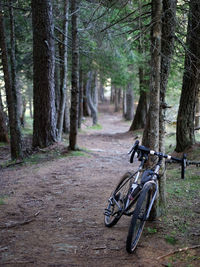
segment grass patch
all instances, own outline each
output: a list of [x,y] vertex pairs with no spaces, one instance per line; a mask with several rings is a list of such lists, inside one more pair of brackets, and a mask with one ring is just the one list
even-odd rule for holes
[[[186,169],[186,175],[184,180],[181,179],[181,169],[176,165],[170,165],[167,171],[167,181],[166,185],[167,197],[167,214],[162,217],[166,234],[162,237],[164,237],[165,241],[173,245],[177,243],[183,244],[187,246],[194,242],[191,240],[196,240],[198,237],[192,234],[198,232],[199,226],[198,212],[199,212],[200,197],[199,184],[200,180],[199,173],[199,169],[193,166]],[[173,232],[170,231],[173,229]]]
[[6,198],[4,197],[0,197],[0,205],[4,205],[5,203],[4,199]]
[[85,156],[89,156],[83,151],[82,151],[76,150],[78,151],[70,151],[68,155],[69,156],[74,157],[78,157],[83,156],[81,157]]
[[157,229],[155,228],[147,227],[147,231],[149,234],[153,234],[157,233]]
[[98,130],[99,130],[103,129],[102,125],[98,124],[95,125],[87,127],[87,129]]
[[177,242],[176,238],[174,236],[170,235],[166,235],[165,237],[165,241],[170,244],[173,245],[175,245]]

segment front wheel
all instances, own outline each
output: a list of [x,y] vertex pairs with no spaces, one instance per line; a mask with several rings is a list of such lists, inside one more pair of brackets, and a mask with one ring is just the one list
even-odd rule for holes
[[134,210],[130,225],[126,243],[126,249],[128,253],[132,253],[135,249],[141,236],[146,220],[146,217],[150,202],[151,202],[153,194],[153,185],[151,184],[147,184],[143,189],[138,199],[138,201],[135,210]]
[[131,181],[132,183],[133,175],[130,173],[128,172],[124,174],[117,185],[115,190],[112,193],[108,201],[109,202],[107,208],[105,209],[104,218],[105,225],[108,227],[112,227],[113,226],[118,222],[122,215],[123,214],[124,206],[126,202],[128,195],[130,191]]

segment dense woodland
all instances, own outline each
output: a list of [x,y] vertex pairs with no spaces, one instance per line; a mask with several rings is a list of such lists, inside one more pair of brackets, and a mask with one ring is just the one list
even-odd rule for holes
[[[107,101],[114,105],[116,111],[121,110],[124,119],[132,121],[129,131],[144,129],[143,136],[143,144],[155,150],[165,151],[165,124],[169,121],[176,124],[176,151],[181,152],[195,143],[195,133],[199,128],[200,45],[200,2],[196,0],[122,0],[105,1],[75,0],[36,0],[32,1],[10,0],[0,0],[0,47],[1,51],[0,88],[0,142],[10,142],[12,160],[23,159],[27,154],[27,150],[22,132],[28,118],[33,118],[32,148],[43,148],[62,140],[63,133],[68,134],[69,138],[69,149],[74,150],[78,149],[77,139],[78,131],[84,118],[91,115],[94,125],[98,123],[98,104]],[[161,191],[165,182],[164,177],[161,181]],[[161,193],[164,203],[166,195]],[[176,104],[177,109],[172,108]]]

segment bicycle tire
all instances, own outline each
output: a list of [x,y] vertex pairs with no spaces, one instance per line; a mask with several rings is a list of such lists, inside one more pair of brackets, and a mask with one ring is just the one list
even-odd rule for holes
[[[131,182],[133,178],[132,174],[128,172],[127,171],[121,178],[115,189],[111,194],[110,198],[109,199],[109,203],[106,209],[105,208],[104,219],[105,226],[110,227],[114,226],[119,220],[121,217],[123,213],[124,203],[125,203],[127,198],[130,191]],[[117,206],[116,201],[120,207],[120,208]]]
[[133,253],[135,249],[136,248],[142,233],[146,220],[146,214],[148,210],[149,205],[151,201],[153,193],[153,185],[151,184],[147,184],[142,190],[137,202],[135,210],[134,210],[130,225],[126,242],[126,249],[128,253]]

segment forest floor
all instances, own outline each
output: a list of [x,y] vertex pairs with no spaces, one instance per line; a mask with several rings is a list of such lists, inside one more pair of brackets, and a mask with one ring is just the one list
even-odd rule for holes
[[[108,197],[121,176],[127,171],[134,169],[136,163],[131,166],[127,153],[136,138],[138,138],[136,133],[127,133],[130,123],[124,121],[119,113],[114,113],[106,106],[101,106],[99,117],[99,123],[103,129],[94,129],[91,125],[91,119],[86,119],[78,138],[78,144],[80,148],[84,148],[85,152],[79,152],[68,154],[66,148],[66,143],[61,143],[40,151],[40,159],[37,154],[24,164],[11,166],[0,169],[0,266],[16,266],[60,267],[83,266],[94,267],[135,266],[139,267],[174,266],[200,266],[199,229],[199,224],[193,220],[193,225],[197,224],[193,231],[197,234],[188,239],[180,237],[175,244],[166,241],[168,233],[173,230],[171,224],[162,219],[147,224],[145,228],[144,233],[134,254],[130,255],[126,252],[125,244],[130,221],[130,217],[122,217],[116,226],[107,229],[104,225],[104,210],[106,206]],[[0,160],[10,157],[5,153],[9,150],[5,147],[0,147],[1,153]],[[190,248],[183,252],[177,252],[178,248],[195,246],[194,250]],[[197,214],[199,216],[199,201]],[[60,156],[55,157],[51,156],[56,154]]]

